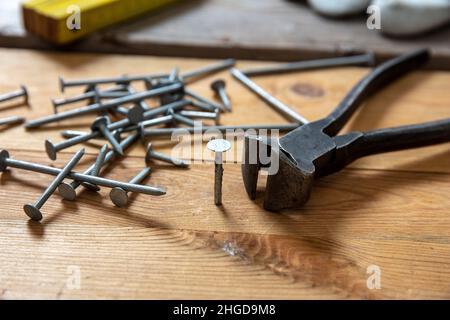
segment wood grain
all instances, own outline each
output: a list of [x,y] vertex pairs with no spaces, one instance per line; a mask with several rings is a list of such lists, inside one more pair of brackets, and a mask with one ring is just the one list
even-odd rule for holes
[[[189,170],[177,169],[158,163],[152,163],[153,173],[147,183],[167,187],[167,195],[160,197],[134,195],[127,209],[114,208],[108,197],[109,189],[103,188],[100,193],[80,192],[77,202],[62,201],[56,194],[45,204],[42,224],[28,221],[21,207],[36,198],[52,179],[48,176],[12,169],[0,175],[0,297],[7,299],[20,298],[247,298],[251,299],[342,298],[384,299],[389,298],[450,298],[450,218],[448,214],[450,182],[450,152],[448,144],[375,156],[359,160],[341,172],[317,181],[311,200],[305,207],[276,214],[261,209],[264,178],[259,183],[260,192],[256,201],[250,201],[245,194],[240,175],[239,155],[228,158],[225,166],[222,209],[213,205],[213,167],[210,154],[201,149],[183,157],[195,161]],[[184,71],[203,65],[205,61],[194,60],[112,55],[62,54],[2,49],[0,59],[9,62],[0,67],[0,92],[15,89],[21,83],[28,85],[31,93],[30,107],[0,106],[0,115],[22,114],[34,119],[51,112],[49,98],[58,96],[57,77],[77,78],[165,71],[177,64]],[[449,73],[419,71],[407,76],[368,101],[344,130],[365,130],[445,118],[450,116]],[[306,72],[299,75],[259,78],[258,83],[311,120],[325,116],[368,70],[363,68],[344,68],[335,70]],[[59,166],[66,162],[76,148],[61,153],[53,164],[45,155],[42,141],[48,137],[60,142],[58,131],[64,128],[86,129],[94,115],[71,121],[65,121],[45,129],[26,132],[22,127],[0,131],[0,148],[9,150],[14,158]],[[219,77],[226,78],[235,111],[223,117],[223,124],[252,123],[283,123],[287,121],[223,73],[192,85],[192,89],[213,99],[208,83]],[[104,172],[104,176],[127,181],[144,166],[142,145],[137,144],[126,157]],[[368,290],[366,267],[377,264],[381,269],[381,290]],[[67,286],[69,266],[78,266],[81,272],[81,289],[71,289]],[[101,142],[87,145],[88,154],[77,169],[82,170],[92,162]],[[154,142],[158,151],[169,152],[173,144],[160,140]],[[239,66],[253,66],[258,63],[242,61]],[[80,91],[72,88],[69,95]],[[241,148],[235,143],[236,152]]]
[[[227,58],[291,61],[327,57],[371,50],[377,53],[378,58],[383,59],[399,53],[426,47],[432,49],[434,53],[433,59],[428,68],[450,70],[450,49],[449,44],[450,28],[445,27],[436,32],[419,37],[408,39],[383,38],[377,30],[369,30],[366,26],[366,15],[345,20],[327,19],[316,14],[302,1],[255,0],[190,0],[182,4],[148,15],[129,23],[107,29],[71,46],[70,50],[76,51],[145,54],[180,57]],[[10,0],[0,2],[0,46],[8,47],[52,49],[52,46],[25,32],[21,21],[19,0]]]

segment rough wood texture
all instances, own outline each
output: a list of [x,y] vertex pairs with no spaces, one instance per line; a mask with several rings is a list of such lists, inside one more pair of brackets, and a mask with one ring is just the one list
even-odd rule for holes
[[[247,198],[241,181],[239,165],[231,157],[225,167],[222,209],[213,205],[213,166],[210,161],[195,163],[189,170],[177,170],[164,165],[153,165],[154,173],[147,182],[168,187],[167,196],[159,197],[137,195],[127,209],[114,208],[108,197],[109,190],[104,189],[98,194],[82,191],[77,202],[67,202],[54,195],[44,207],[45,217],[41,224],[28,222],[21,206],[35,199],[51,180],[48,176],[13,169],[0,175],[0,298],[21,298],[313,298],[450,298],[450,218],[449,214],[450,166],[450,144],[375,156],[359,160],[341,172],[317,182],[311,200],[304,208],[275,214],[261,210],[261,198],[254,202]],[[1,105],[0,115],[22,114],[32,118],[52,112],[49,98],[58,96],[57,76],[76,78],[165,71],[177,64],[183,71],[203,65],[206,61],[135,56],[59,54],[3,49],[0,53],[0,61],[8,61],[0,67],[0,92],[16,89],[21,82],[28,85],[31,94],[30,107],[11,108]],[[450,117],[449,73],[420,71],[403,78],[366,103],[345,130],[382,128]],[[345,94],[368,70],[363,68],[342,68],[258,79],[258,83],[311,120],[317,119],[331,110]],[[80,120],[60,122],[50,129],[27,132],[22,128],[4,129],[0,132],[0,148],[8,149],[14,158],[51,164],[45,154],[43,140],[48,137],[60,142],[59,130],[70,127],[82,129],[93,119],[91,115]],[[286,121],[227,75],[223,73],[194,84],[192,89],[212,98],[208,84],[213,79],[223,76],[228,82],[235,112],[223,116],[223,123],[282,123]],[[127,180],[143,167],[143,146],[137,145],[125,159],[106,172],[107,177]],[[381,269],[381,290],[369,290],[366,286],[368,265],[378,265]],[[82,287],[78,290],[68,288],[71,266],[80,267]],[[92,162],[99,142],[87,146],[88,154],[80,165],[80,170]],[[60,154],[55,166],[61,166],[76,149],[70,149]],[[171,144],[162,140],[155,142],[158,150],[169,152]],[[201,159],[201,149],[187,158]],[[257,63],[243,62],[239,66],[251,66]],[[67,94],[77,93],[72,88]]]
[[[308,6],[301,1],[259,0],[189,0],[184,4],[178,5],[144,17],[132,22],[103,31],[71,47],[70,50],[125,53],[213,58],[230,58],[269,60],[298,60],[339,55],[370,50],[375,51],[380,59],[399,53],[425,47],[434,50],[433,62],[428,67],[436,69],[450,69],[450,28],[446,27],[437,32],[413,39],[395,39],[383,37],[375,30],[367,30],[364,16],[345,20],[330,20],[313,13]],[[50,48],[46,44],[34,37],[26,34],[22,26],[18,0],[0,2],[0,45],[9,47]]]

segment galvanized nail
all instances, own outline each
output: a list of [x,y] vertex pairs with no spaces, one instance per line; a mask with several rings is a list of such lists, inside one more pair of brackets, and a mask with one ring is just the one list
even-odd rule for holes
[[345,57],[341,57],[321,59],[292,62],[284,63],[272,66],[242,70],[242,73],[249,77],[255,76],[270,75],[283,73],[309,70],[334,67],[366,65],[370,66],[374,65],[375,60],[373,52],[368,54],[358,55]]
[[108,110],[114,108],[123,104],[135,102],[140,101],[144,99],[158,96],[165,93],[172,92],[179,90],[184,86],[180,83],[174,83],[174,84],[167,86],[133,94],[120,98],[114,99],[101,103],[96,103],[91,105],[76,109],[67,111],[33,120],[27,122],[25,128],[33,128],[41,126],[50,123],[66,119],[91,113],[103,111]]
[[214,139],[209,141],[207,145],[208,149],[215,153],[215,172],[214,195],[214,201],[216,206],[221,205],[222,203],[222,191],[223,169],[223,161],[222,154],[227,151],[231,148],[231,144],[227,140],[221,139]]
[[234,78],[238,80],[253,92],[261,98],[265,102],[273,107],[285,116],[301,124],[306,124],[310,122],[300,115],[288,106],[283,103],[268,93],[247,77],[240,71],[234,68],[230,70],[230,71]]
[[[128,192],[123,189],[119,187],[117,187],[110,190],[110,198],[113,203],[118,207],[125,207],[128,203]],[[135,184],[139,184],[150,175],[151,171],[151,167],[146,167],[140,172],[132,179],[128,183]]]
[[230,100],[225,90],[226,82],[220,79],[215,81],[211,84],[211,88],[215,93],[221,100],[223,105],[228,112],[232,112],[231,104]]
[[12,117],[1,118],[0,121],[0,126],[7,125],[11,125],[20,124],[24,122],[25,122],[25,118],[18,116],[10,116]]
[[[89,175],[87,174],[83,174],[71,171],[66,177],[79,182],[88,182],[93,184],[110,188],[120,187],[127,191],[147,194],[152,195],[165,195],[165,190],[159,187],[137,185]],[[9,153],[5,150],[0,150],[0,172],[5,171],[7,167],[11,167],[35,172],[57,176],[61,171],[61,169],[29,162],[12,159],[9,157]]]
[[24,97],[25,100],[24,101],[25,104],[28,104],[28,100],[29,96],[28,95],[28,91],[26,87],[22,85],[20,90],[0,95],[0,102],[8,101],[19,97]]
[[119,155],[123,155],[123,150],[119,143],[110,131],[109,132],[108,126],[110,123],[110,121],[108,117],[102,116],[104,117],[99,117],[95,120],[91,126],[91,129],[93,132],[98,131],[108,140],[115,152],[117,152]]
[[159,160],[164,162],[172,164],[178,167],[186,168],[190,165],[188,163],[180,159],[174,158],[171,157],[162,153],[154,151],[151,143],[150,142],[147,146],[147,150],[145,158],[146,162],[148,162],[152,160],[153,159]]
[[41,208],[54,192],[60,184],[72,170],[80,160],[84,154],[85,150],[81,148],[72,158],[58,174],[51,184],[47,188],[34,204],[26,204],[23,208],[25,212],[32,220],[39,221],[42,219],[42,215]]

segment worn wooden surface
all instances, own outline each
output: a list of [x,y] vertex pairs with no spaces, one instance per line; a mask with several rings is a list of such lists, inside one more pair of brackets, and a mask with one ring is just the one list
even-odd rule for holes
[[[418,38],[408,39],[394,39],[381,36],[378,31],[367,29],[365,16],[342,20],[327,19],[315,14],[303,1],[269,0],[189,0],[184,3],[143,17],[135,21],[100,32],[81,42],[67,48],[69,50],[179,56],[214,58],[224,58],[233,57],[243,59],[276,60],[298,60],[332,56],[370,50],[375,51],[380,58],[428,46],[434,53],[433,62],[428,66],[435,69],[450,69],[450,27],[445,27],[438,31]],[[49,48],[49,46],[33,36],[27,35],[22,26],[19,5],[20,0],[0,1],[0,46],[35,48]]]
[[[193,164],[189,170],[179,170],[163,165],[152,165],[154,172],[148,183],[167,187],[167,195],[162,197],[138,195],[127,209],[118,209],[111,204],[106,188],[98,194],[83,191],[76,202],[63,201],[55,194],[44,207],[45,219],[40,223],[29,222],[21,206],[36,199],[52,179],[48,176],[12,169],[0,175],[0,298],[271,298],[282,299],[305,298],[450,298],[450,148],[448,144],[360,159],[338,174],[317,181],[311,200],[304,208],[276,214],[262,211],[260,197],[254,203],[247,198],[240,175],[240,165],[231,157],[225,167],[222,209],[213,205],[213,164],[209,161]],[[57,77],[75,78],[162,71],[178,65],[183,71],[204,65],[207,61],[134,56],[63,54],[1,49],[1,55],[0,93],[15,89],[22,83],[28,85],[31,96],[30,106],[14,108],[0,105],[0,116],[22,114],[33,119],[51,112],[50,97],[59,96]],[[382,128],[450,117],[449,73],[419,71],[408,75],[367,102],[345,130]],[[258,78],[258,83],[312,121],[326,115],[368,70],[364,68],[343,68],[282,76]],[[62,141],[57,132],[63,128],[85,129],[94,116],[62,122],[45,129],[27,132],[22,128],[0,129],[0,148],[9,150],[13,158],[51,164],[44,151],[44,138]],[[224,73],[192,84],[192,89],[212,98],[208,83],[221,75],[227,80],[235,111],[223,116],[223,124],[254,123],[282,123],[286,121]],[[144,148],[138,144],[127,156],[105,174],[126,181],[142,168]],[[381,268],[381,290],[368,290],[366,268],[375,264]],[[88,154],[79,166],[80,171],[93,161],[97,147],[89,143]],[[81,286],[78,290],[69,285],[74,266],[80,270]],[[54,165],[61,166],[75,152],[76,148],[61,153]],[[160,140],[155,142],[158,150],[169,152],[171,143]],[[200,159],[202,150],[196,151],[191,158]],[[238,66],[249,66],[257,63],[243,62]],[[80,91],[71,88],[68,95]]]

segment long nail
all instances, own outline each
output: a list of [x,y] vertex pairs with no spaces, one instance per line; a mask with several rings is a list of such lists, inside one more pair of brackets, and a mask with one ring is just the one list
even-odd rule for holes
[[257,76],[278,74],[282,73],[300,71],[335,67],[350,66],[355,66],[364,65],[370,66],[374,65],[374,56],[372,52],[368,54],[358,55],[353,56],[332,58],[302,61],[285,63],[272,66],[242,70],[241,72],[248,77]]
[[265,102],[273,107],[285,116],[301,124],[306,124],[310,122],[286,105],[274,97],[269,94],[255,83],[252,81],[238,70],[234,68],[230,70],[230,71],[233,76],[257,95]]
[[[116,188],[111,189],[110,194],[110,198],[113,203],[118,207],[123,207],[127,205],[128,201],[128,192],[126,191],[121,188],[118,187]],[[146,167],[140,172],[132,179],[128,183],[135,184],[139,184],[150,175],[151,171],[151,167]]]
[[231,103],[229,98],[225,90],[225,88],[226,84],[224,80],[216,80],[211,84],[211,88],[215,93],[221,100],[223,105],[228,112],[232,111],[231,107]]
[[198,69],[183,73],[181,76],[182,81],[186,83],[188,83],[199,79],[205,76],[228,69],[234,66],[236,61],[233,59],[227,59],[220,62],[204,67]]
[[147,150],[145,158],[146,162],[147,162],[153,159],[159,160],[168,163],[172,164],[178,167],[186,168],[190,165],[188,163],[180,159],[173,158],[159,152],[154,151],[151,143],[149,143],[147,147]]
[[185,89],[185,94],[205,104],[210,106],[214,109],[219,109],[223,111],[224,111],[224,107],[210,100],[199,95],[188,89]]
[[175,83],[175,84],[134,94],[129,95],[121,98],[113,99],[103,103],[96,103],[91,105],[76,109],[63,112],[27,122],[25,128],[33,128],[41,126],[50,123],[87,114],[111,109],[118,106],[123,104],[135,102],[148,98],[155,97],[168,92],[173,92],[182,89],[183,85],[180,83]]
[[53,181],[47,188],[38,200],[33,204],[28,204],[24,205],[24,211],[32,220],[39,221],[42,219],[42,214],[40,210],[45,203],[50,197],[54,192],[60,184],[72,170],[80,160],[84,154],[86,150],[82,149],[78,151],[66,165],[57,175]]
[[20,124],[24,122],[25,120],[25,118],[18,116],[10,116],[12,117],[1,118],[0,121],[0,126],[7,125],[11,125]]
[[[82,184],[90,190],[96,191],[96,188],[91,185],[93,184],[88,184],[78,181],[72,181],[69,185],[65,185],[63,190],[61,190],[61,196],[68,200],[73,200],[76,196],[76,189]],[[139,132],[131,135],[126,138],[120,143],[123,150],[128,149],[133,143],[137,141],[139,137]],[[107,151],[107,153],[103,162],[102,167],[105,167],[112,162],[113,159],[115,159],[116,154],[113,150]],[[95,169],[95,163],[87,169],[82,174],[88,175],[92,175]]]
[[120,155],[123,155],[123,150],[119,143],[113,135],[108,129],[108,125],[110,124],[109,118],[107,117],[98,117],[93,123],[91,126],[91,129],[93,132],[98,131],[109,141],[115,152],[116,152]]
[[209,141],[207,145],[208,149],[209,149],[215,153],[215,173],[214,196],[214,201],[217,206],[222,204],[222,190],[223,168],[223,161],[222,154],[227,151],[231,148],[231,144],[227,140],[221,139],[214,139]]
[[2,102],[14,99],[20,97],[24,97],[25,100],[24,101],[27,105],[28,101],[28,92],[26,87],[22,85],[20,90],[4,94],[0,95],[0,102]]
[[104,78],[73,80],[66,80],[60,77],[60,88],[62,93],[66,87],[81,86],[89,86],[102,84],[123,83],[127,83],[135,81],[145,81],[146,79],[159,78],[163,78],[169,76],[166,74],[148,74],[150,75],[127,76]]
[[[70,172],[66,177],[80,182],[88,182],[97,185],[110,188],[120,187],[127,191],[147,194],[152,195],[165,195],[165,190],[159,187],[136,185],[117,181],[75,172]],[[7,167],[11,167],[35,172],[57,176],[61,171],[61,169],[24,161],[21,161],[9,158],[9,154],[5,149],[0,152],[0,172],[4,171]]]

